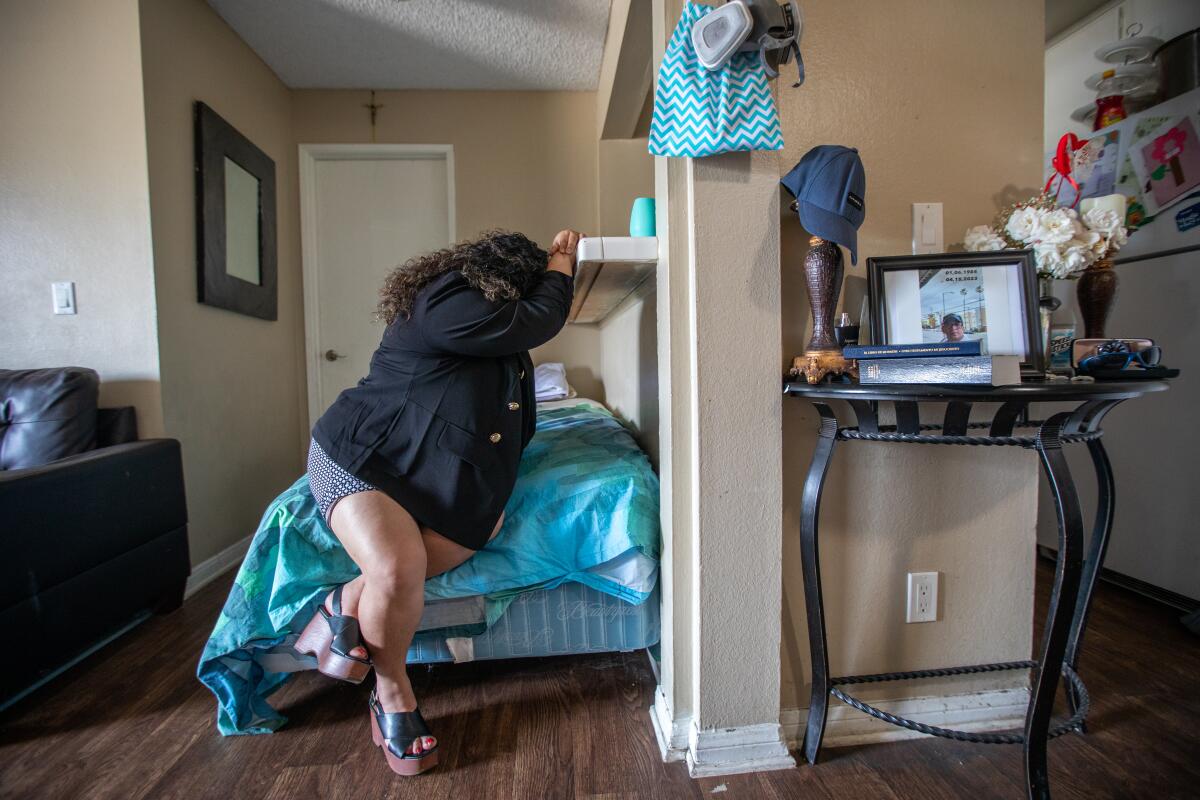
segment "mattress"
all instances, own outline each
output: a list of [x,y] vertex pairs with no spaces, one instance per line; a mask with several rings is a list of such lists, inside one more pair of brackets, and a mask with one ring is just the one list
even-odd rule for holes
[[442,663],[644,649],[658,642],[660,635],[660,608],[657,582],[648,599],[636,605],[572,581],[551,589],[530,591],[517,595],[499,619],[478,636],[418,641],[408,651],[408,663]]

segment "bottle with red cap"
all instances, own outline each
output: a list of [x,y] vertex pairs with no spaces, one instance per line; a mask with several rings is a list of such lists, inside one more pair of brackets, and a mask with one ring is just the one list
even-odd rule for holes
[[1097,85],[1096,113],[1093,125],[1093,131],[1097,131],[1122,120],[1126,118],[1125,98],[1123,93],[1117,85],[1118,81],[1115,70],[1110,69],[1103,72],[1101,79]]

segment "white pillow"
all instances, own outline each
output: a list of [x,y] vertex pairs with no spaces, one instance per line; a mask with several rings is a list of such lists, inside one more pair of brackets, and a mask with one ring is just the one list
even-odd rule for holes
[[574,396],[574,391],[567,381],[565,367],[562,363],[553,362],[536,365],[534,374],[536,398],[538,402],[562,399]]

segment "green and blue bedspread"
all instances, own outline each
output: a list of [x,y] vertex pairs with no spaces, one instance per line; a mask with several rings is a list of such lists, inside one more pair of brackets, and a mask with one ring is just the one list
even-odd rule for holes
[[[608,412],[590,404],[539,412],[536,433],[524,453],[503,528],[494,540],[461,566],[426,581],[426,601],[478,596],[485,599],[485,620],[479,624],[417,633],[437,638],[475,634],[493,623],[517,594],[574,580],[637,605],[651,594],[657,570],[647,577],[645,564],[657,565],[660,544],[658,481],[646,457],[623,426]],[[218,698],[218,729],[224,735],[273,732],[287,721],[266,700],[298,670],[311,667],[311,660],[298,656],[290,646],[329,589],[356,577],[358,570],[320,515],[304,476],[269,504],[202,655],[197,676]],[[636,572],[640,578],[622,578]]]

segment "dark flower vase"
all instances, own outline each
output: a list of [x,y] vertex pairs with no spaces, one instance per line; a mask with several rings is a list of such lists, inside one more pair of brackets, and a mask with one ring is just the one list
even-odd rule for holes
[[1085,269],[1078,279],[1077,290],[1078,305],[1084,322],[1084,338],[1106,338],[1105,327],[1118,287],[1118,279],[1111,260],[1102,259]]

